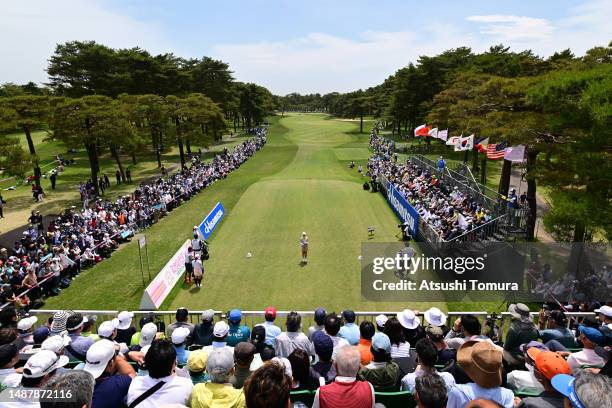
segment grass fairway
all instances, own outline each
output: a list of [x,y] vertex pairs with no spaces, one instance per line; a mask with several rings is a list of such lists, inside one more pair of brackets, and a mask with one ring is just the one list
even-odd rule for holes
[[[397,219],[381,194],[365,193],[361,187],[365,180],[356,170],[347,168],[349,160],[365,165],[369,135],[357,133],[358,123],[334,120],[324,115],[296,114],[272,120],[267,146],[227,179],[217,183],[178,209],[146,232],[151,271],[154,275],[189,236],[193,225],[198,224],[218,200],[226,207],[226,216],[211,238],[211,258],[206,263],[202,289],[177,286],[163,307],[172,309],[181,306],[197,309],[213,308],[223,310],[234,307],[258,311],[271,303],[281,310],[311,310],[318,305],[336,311],[350,306],[356,310],[396,310],[409,306],[420,308],[416,303],[366,302],[361,298],[359,257],[361,243],[368,240],[367,228],[371,225],[377,226],[374,241],[388,242],[397,240]],[[112,309],[137,309],[142,292],[137,243],[133,242],[113,254],[112,258],[81,275],[61,296],[49,300],[45,308]],[[300,266],[299,237],[303,230],[310,236],[309,261],[308,266]],[[254,254],[250,259],[246,257],[247,252]],[[443,309],[446,304],[435,304]]]

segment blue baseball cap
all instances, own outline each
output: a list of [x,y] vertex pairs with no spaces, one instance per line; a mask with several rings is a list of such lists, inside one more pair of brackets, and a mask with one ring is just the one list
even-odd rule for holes
[[578,329],[580,333],[584,334],[585,337],[592,342],[600,346],[604,345],[604,336],[602,332],[596,328],[579,325]]
[[312,341],[314,345],[315,351],[317,355],[326,355],[331,356],[333,351],[333,342],[329,335],[321,331],[315,331],[312,336]]
[[379,332],[377,332],[372,338],[372,345],[371,345],[374,350],[383,350],[387,353],[391,353],[391,343],[389,338],[386,334]]
[[239,323],[241,320],[242,314],[240,309],[232,309],[229,313],[228,320],[232,323]]
[[323,308],[320,307],[316,309],[315,310],[314,318],[317,323],[318,323],[325,320],[326,314],[326,310]]
[[576,392],[574,385],[576,379],[570,375],[564,374],[558,374],[552,378],[551,383],[554,389],[569,399],[573,407],[578,408],[585,408],[585,407],[580,400]]

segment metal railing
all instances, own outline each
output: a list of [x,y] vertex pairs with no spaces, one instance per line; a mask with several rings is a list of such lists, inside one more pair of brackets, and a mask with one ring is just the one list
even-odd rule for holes
[[[446,325],[452,326],[456,318],[468,314],[474,315],[483,321],[495,317],[499,323],[501,329],[512,317],[509,312],[493,313],[485,311],[448,311]],[[132,326],[140,330],[139,321],[141,317],[154,313],[159,321],[164,322],[166,327],[175,321],[175,311],[133,311]],[[96,331],[98,326],[104,321],[111,320],[118,316],[119,310],[72,310],[87,316],[95,315],[97,319],[91,331]],[[241,323],[251,328],[265,321],[264,311],[242,311],[242,318]],[[381,314],[391,317],[397,315],[398,311],[355,311],[357,325],[363,321],[375,321],[375,317]],[[314,311],[296,311],[302,318],[302,330],[307,333],[309,327],[315,324],[314,317]],[[597,316],[594,312],[564,312],[567,318],[567,327],[570,327],[576,318]],[[44,322],[59,310],[30,310],[30,314],[39,317],[38,322]],[[202,311],[188,311],[188,321],[193,324],[200,324]],[[293,311],[278,311],[276,324],[282,327],[286,316]],[[214,313],[216,321],[227,319],[228,312],[216,310]],[[417,311],[417,316],[420,316],[423,326],[427,324],[423,318],[423,313]],[[539,312],[530,312],[533,319],[538,317]]]
[[506,218],[508,214],[504,214],[486,223],[466,232],[459,236],[445,242],[453,242],[457,243],[462,242],[472,242],[492,240],[495,241],[502,241],[506,235],[506,230],[502,228],[506,226]]

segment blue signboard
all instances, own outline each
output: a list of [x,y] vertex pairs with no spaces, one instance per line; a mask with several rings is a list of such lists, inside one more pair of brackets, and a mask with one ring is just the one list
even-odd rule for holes
[[388,187],[387,198],[391,206],[403,223],[407,223],[411,236],[415,237],[418,231],[418,224],[419,214],[408,202],[402,194],[395,188],[391,182],[389,182]]
[[225,211],[224,208],[220,202],[218,202],[211,212],[207,215],[199,226],[200,233],[204,239],[208,239],[217,225],[218,225],[224,215]]

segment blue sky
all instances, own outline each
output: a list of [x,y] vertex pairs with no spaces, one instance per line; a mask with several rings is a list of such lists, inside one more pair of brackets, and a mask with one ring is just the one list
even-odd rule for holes
[[249,1],[75,0],[29,0],[4,4],[0,19],[0,55],[6,58],[0,66],[0,82],[46,81],[46,62],[56,43],[71,40],[94,40],[115,47],[139,46],[155,53],[170,52],[187,57],[211,56],[228,62],[238,80],[256,82],[267,87],[275,93],[348,91],[378,84],[395,71],[422,55],[432,55],[456,46],[469,46],[479,52],[500,41],[518,51],[529,48],[544,56],[568,47],[579,55],[595,45],[606,45],[612,38],[612,0],[557,1],[365,1],[293,1],[253,0]]

